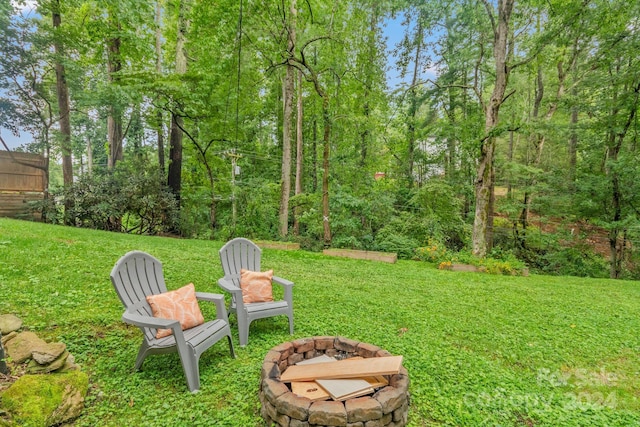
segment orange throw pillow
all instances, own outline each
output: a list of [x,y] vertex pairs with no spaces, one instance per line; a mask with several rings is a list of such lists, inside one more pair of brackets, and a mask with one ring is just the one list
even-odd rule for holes
[[273,270],[269,270],[265,272],[256,272],[244,269],[241,270],[240,286],[242,290],[243,298],[243,303],[268,302],[273,302],[272,285]]
[[[193,283],[189,284],[176,290],[160,294],[147,296],[147,301],[151,307],[154,317],[166,319],[178,320],[183,330],[197,326],[204,323],[204,319],[198,304],[195,294],[195,288]],[[157,329],[156,339],[168,336],[172,334],[172,329]]]

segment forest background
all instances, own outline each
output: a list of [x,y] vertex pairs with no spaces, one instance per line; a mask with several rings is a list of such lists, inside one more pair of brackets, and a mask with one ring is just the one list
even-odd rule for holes
[[[36,207],[47,221],[107,230],[225,240],[234,236],[295,241],[311,251],[330,246],[396,252],[402,257],[433,261],[442,266],[455,261],[499,260],[501,272],[518,272],[523,265],[538,273],[640,279],[638,101],[640,90],[640,3],[620,0],[476,0],[316,1],[191,0],[31,1],[0,0],[0,126],[16,135],[28,131],[35,138],[18,149],[45,155],[46,199]],[[385,50],[384,29],[392,19],[403,34],[392,55]],[[390,89],[386,74],[397,71],[402,84]],[[604,250],[597,251],[596,238],[603,237]],[[12,150],[0,134],[4,150]]]

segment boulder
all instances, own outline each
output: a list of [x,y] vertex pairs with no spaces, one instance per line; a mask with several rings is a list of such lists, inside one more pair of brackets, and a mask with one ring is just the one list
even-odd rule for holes
[[45,345],[33,349],[32,354],[33,359],[38,363],[42,365],[51,363],[58,358],[64,353],[66,349],[66,344],[59,342],[52,343],[46,343]]
[[7,341],[11,340],[12,339],[16,336],[18,335],[15,331],[14,332],[10,332],[10,333],[5,335],[4,333],[2,336],[2,340],[1,338],[2,345],[5,345]]
[[79,370],[81,369],[80,365],[76,364],[74,356],[70,353],[66,359],[65,364],[61,368],[56,370],[55,373],[63,373],[69,371]]
[[31,374],[40,374],[49,373],[55,371],[64,367],[70,352],[64,351],[58,358],[46,364],[39,364],[34,358],[29,362],[26,368],[26,371]]
[[48,344],[34,333],[28,331],[19,333],[12,339],[6,342],[5,346],[5,350],[14,363],[20,364],[31,358],[34,349],[45,347]]
[[79,416],[84,407],[84,402],[88,389],[88,375],[78,370],[60,374],[50,375],[23,375],[12,385],[2,395],[0,412],[5,411],[14,425],[35,426],[48,427],[71,421]]
[[10,314],[0,315],[0,332],[4,335],[18,330],[22,325],[22,320],[14,315]]

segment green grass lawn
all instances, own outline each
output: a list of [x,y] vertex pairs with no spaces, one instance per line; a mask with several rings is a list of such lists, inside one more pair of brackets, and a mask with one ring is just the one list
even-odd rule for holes
[[[443,271],[423,262],[400,261],[396,264],[336,258],[303,251],[263,250],[263,269],[273,268],[277,275],[294,281],[295,336],[289,336],[286,316],[253,322],[248,347],[238,347],[235,318],[231,318],[238,359],[230,359],[225,339],[210,349],[200,359],[201,389],[196,395],[188,392],[177,354],[148,357],[141,372],[132,373],[141,335],[138,329],[121,323],[122,307],[108,277],[111,269],[120,256],[132,249],[147,251],[162,261],[169,290],[193,282],[198,291],[219,292],[216,283],[222,272],[217,253],[223,242],[126,235],[12,220],[0,219],[0,312],[18,315],[27,327],[45,338],[64,342],[91,379],[85,410],[74,426],[260,426],[258,390],[261,363],[268,349],[290,339],[319,335],[338,335],[374,344],[403,357],[411,379],[410,426],[640,426],[640,282],[544,276],[518,277]],[[201,303],[205,318],[212,316],[212,307]]]

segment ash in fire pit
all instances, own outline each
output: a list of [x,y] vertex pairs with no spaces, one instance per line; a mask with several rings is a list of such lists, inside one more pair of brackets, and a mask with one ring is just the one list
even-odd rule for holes
[[[378,375],[363,379],[370,382],[371,389],[366,391],[364,386],[356,397],[342,396],[342,400],[322,400],[330,398],[324,389],[312,390],[317,387],[312,383],[305,383],[312,386],[292,391],[291,384],[281,381],[281,377],[290,366],[314,359],[332,358],[340,360],[354,358],[349,363],[367,364],[354,359],[362,359],[392,356],[389,352],[371,344],[359,342],[342,337],[320,336],[287,342],[273,348],[266,355],[262,367],[260,392],[261,414],[269,426],[294,427],[339,426],[358,427],[371,426],[392,427],[407,425],[409,398],[408,390],[409,382],[408,372],[401,365],[393,375]],[[378,366],[382,360],[376,360],[369,364]],[[319,398],[314,392],[325,395]],[[395,358],[384,358],[390,360]]]

